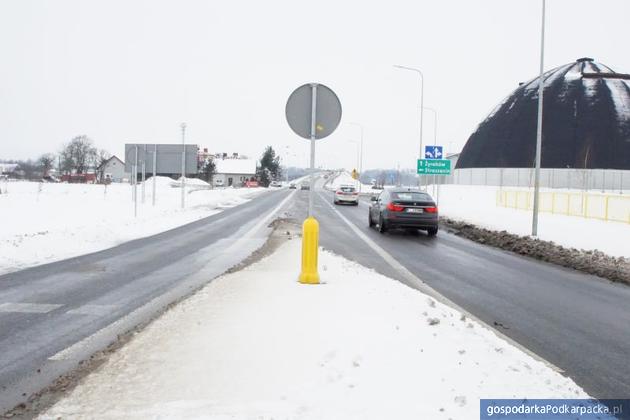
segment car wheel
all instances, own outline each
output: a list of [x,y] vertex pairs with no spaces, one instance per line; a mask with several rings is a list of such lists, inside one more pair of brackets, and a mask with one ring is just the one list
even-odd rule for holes
[[427,230],[428,236],[430,236],[432,237],[437,235],[438,231],[438,227],[432,227]]
[[371,212],[369,210],[368,213],[368,223],[370,228],[374,227],[375,224],[374,223],[371,216]]
[[378,229],[380,233],[384,233],[387,231],[387,227],[383,218],[381,214],[379,217],[379,229]]

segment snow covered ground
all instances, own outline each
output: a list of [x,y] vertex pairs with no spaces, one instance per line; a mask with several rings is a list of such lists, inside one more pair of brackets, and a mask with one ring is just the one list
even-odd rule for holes
[[[458,220],[466,221],[479,226],[495,230],[502,230],[521,235],[531,235],[532,212],[496,206],[496,192],[498,188],[493,186],[441,185],[439,189],[439,204],[440,214]],[[599,250],[611,256],[621,256],[630,258],[630,248],[628,238],[630,238],[630,224],[624,223],[603,221],[579,217],[545,213],[539,213],[539,238],[557,243],[566,247],[588,250]],[[429,186],[429,192],[432,193],[432,186]]]
[[158,233],[199,219],[215,213],[226,207],[238,205],[268,190],[263,188],[237,189],[232,188],[209,190],[207,183],[197,179],[187,179],[186,209],[180,209],[181,192],[180,183],[164,177],[156,177],[156,207],[151,205],[152,183],[150,179],[146,182],[145,203],[141,204],[142,190],[138,185],[138,218],[134,217],[131,186],[127,184],[96,185],[78,184],[61,184],[29,182],[16,182],[3,185],[9,191],[0,195],[0,274],[108,248],[130,240]]
[[271,256],[239,272],[220,277],[152,323],[84,380],[40,418],[102,418],[321,419],[479,419],[479,398],[586,398],[587,394],[572,381],[499,338],[492,331],[409,287],[327,252],[320,253],[320,274],[325,285],[303,285],[296,282],[300,258],[300,242],[292,239]]

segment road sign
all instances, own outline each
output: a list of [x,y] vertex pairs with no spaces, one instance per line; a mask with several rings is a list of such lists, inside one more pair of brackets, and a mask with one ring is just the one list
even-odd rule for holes
[[428,174],[437,175],[451,175],[451,161],[448,159],[418,159],[417,164],[417,174],[422,175]]
[[[326,137],[332,133],[337,127],[341,118],[342,110],[340,102],[337,96],[331,89],[324,85],[316,83],[308,83],[297,88],[290,96],[287,102],[285,110],[285,114],[289,125],[294,132],[305,139],[321,139]],[[314,133],[311,132],[314,127]]]
[[[181,174],[182,166],[182,154],[183,148],[182,144],[125,144],[125,172],[132,173],[134,170],[133,166],[135,162],[137,150],[137,159],[140,167],[144,162],[146,173],[153,173],[153,164],[156,164],[156,172],[159,174]],[[196,144],[187,144],[185,147],[185,170],[186,174],[196,174],[198,171],[198,157],[197,159],[198,147]]]
[[428,159],[442,159],[443,157],[443,146],[438,146],[432,145],[434,146],[425,146],[425,158]]
[[353,179],[357,180],[359,177],[359,175],[356,169],[353,169],[352,174],[353,175],[351,175]]

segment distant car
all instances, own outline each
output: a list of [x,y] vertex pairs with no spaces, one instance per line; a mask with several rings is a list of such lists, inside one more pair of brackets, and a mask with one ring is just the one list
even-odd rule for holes
[[272,181],[270,184],[270,187],[280,187],[282,186],[280,182],[276,181]]
[[303,181],[300,186],[300,190],[310,190],[310,183],[307,181]]
[[390,229],[398,228],[426,230],[429,236],[435,236],[438,232],[438,208],[433,199],[430,195],[417,189],[401,188],[384,189],[379,196],[372,197],[372,204],[369,210],[368,218],[370,227],[378,226],[379,232],[383,233]]
[[349,203],[355,205],[359,205],[359,194],[357,190],[354,186],[348,185],[339,186],[335,192],[334,199],[334,204]]
[[296,187],[295,183],[290,183],[289,188],[290,189],[296,189]]

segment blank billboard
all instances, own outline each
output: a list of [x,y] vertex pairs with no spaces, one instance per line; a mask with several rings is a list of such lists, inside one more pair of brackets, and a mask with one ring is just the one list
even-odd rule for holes
[[[147,174],[151,174],[153,170],[154,153],[156,156],[156,173],[161,174],[181,174],[182,166],[182,154],[183,146],[180,144],[125,144],[125,171],[129,173],[133,173],[133,166],[136,161],[136,154],[137,152],[138,172],[142,171],[142,163],[145,162],[145,170]],[[198,171],[197,164],[197,158],[198,146],[194,144],[187,144],[185,147],[185,170],[186,174],[196,174]]]

